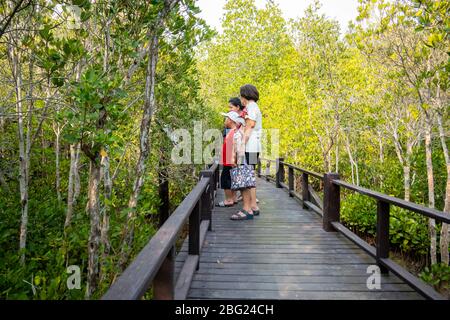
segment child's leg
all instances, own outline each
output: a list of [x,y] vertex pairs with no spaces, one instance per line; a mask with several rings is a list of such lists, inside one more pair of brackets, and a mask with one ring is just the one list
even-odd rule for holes
[[237,195],[237,191],[232,191],[232,196],[233,194],[232,199],[233,197],[233,202],[236,203],[237,201],[237,197],[238,199]]
[[230,171],[231,167],[227,166],[224,166],[222,171],[221,178],[221,188],[224,189],[225,197],[224,204],[227,205],[233,205],[234,203],[234,195],[232,190],[231,189],[231,176]]
[[230,189],[224,189],[225,195],[225,204],[234,204],[234,192]]

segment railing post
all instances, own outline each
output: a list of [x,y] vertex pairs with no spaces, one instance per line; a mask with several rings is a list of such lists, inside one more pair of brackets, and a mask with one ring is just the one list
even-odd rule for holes
[[202,170],[200,173],[200,180],[204,177],[209,178],[209,184],[207,188],[203,194],[201,200],[201,220],[209,220],[210,222],[208,229],[210,232],[212,229],[212,209],[214,205],[215,182],[215,172],[208,170]]
[[276,187],[278,188],[282,188],[281,183],[282,182],[284,182],[284,164],[282,163],[284,160],[284,158],[277,158],[276,161]]
[[[219,178],[220,180],[219,173],[219,167],[217,164],[216,169],[214,174],[215,176],[214,190],[216,191],[219,187]],[[213,200],[214,202],[214,199]]]
[[[189,217],[189,235],[188,254],[191,255],[199,255],[200,253],[200,218],[201,212],[200,214],[201,206],[201,200],[199,200]],[[198,264],[197,267],[197,271],[199,267],[199,265]]]
[[333,184],[333,180],[339,179],[339,174],[335,173],[326,173],[324,176],[324,197],[323,220],[323,229],[328,232],[335,230],[330,222],[339,222],[340,218],[340,186]]
[[160,180],[158,193],[159,191],[159,196],[161,203],[161,204],[158,211],[159,211],[159,227],[161,227],[168,218],[169,216],[169,209],[170,205],[169,194],[169,183],[167,179],[163,180]]
[[294,169],[292,167],[288,167],[288,178],[289,192],[289,196],[291,197],[295,196],[292,194],[295,192],[294,183]]
[[377,263],[380,269],[381,273],[385,274],[388,273],[388,269],[381,264],[380,260],[385,258],[389,258],[389,225],[390,207],[389,203],[379,200],[377,202],[377,214],[376,249],[376,253]]
[[175,280],[174,276],[175,272],[175,245],[171,249],[153,280],[153,299],[158,300],[174,300],[174,294]]
[[271,162],[269,161],[267,161],[265,176],[266,176],[266,181],[269,181],[270,170],[270,166]]
[[[215,171],[210,170],[211,177],[209,186],[210,196],[209,202],[210,210],[209,212],[212,213],[212,211],[214,207],[214,203],[216,188],[217,188],[216,175]],[[211,214],[209,216],[209,220],[211,220]]]
[[304,172],[302,172],[301,189],[302,187],[302,204],[304,209],[307,209],[308,207],[305,203],[305,202],[310,201],[310,195],[308,185],[309,185],[308,178],[308,174]]
[[[172,247],[160,268],[153,281],[154,300],[174,300],[174,291],[175,281],[174,277],[175,271],[175,247]],[[169,216],[169,184],[167,179],[160,173],[159,180],[159,196],[161,200],[161,205],[159,209],[159,226],[161,227],[168,218]]]
[[261,161],[259,157],[258,156],[257,167],[257,177],[261,177],[261,168],[262,170],[261,165]]

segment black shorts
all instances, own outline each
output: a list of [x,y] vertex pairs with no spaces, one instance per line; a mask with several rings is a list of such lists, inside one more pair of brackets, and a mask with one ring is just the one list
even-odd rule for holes
[[258,164],[259,158],[259,152],[245,152],[245,155],[247,164],[252,165],[253,167],[254,170],[257,164]]
[[230,170],[233,168],[230,166],[223,166],[223,167],[220,179],[220,185],[222,189],[231,189],[231,177]]

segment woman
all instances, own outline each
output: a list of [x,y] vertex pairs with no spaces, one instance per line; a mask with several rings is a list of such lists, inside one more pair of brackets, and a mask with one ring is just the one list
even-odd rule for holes
[[[259,93],[256,87],[250,84],[246,84],[240,88],[240,97],[242,105],[245,107],[246,113],[245,118],[246,124],[244,134],[245,154],[247,163],[251,165],[255,168],[259,160],[259,156],[262,148],[261,144],[262,128],[262,115],[257,103],[259,99]],[[247,196],[249,205],[248,207],[243,209],[257,216],[261,213],[257,203],[256,192],[256,187],[248,190],[243,193],[243,197]]]

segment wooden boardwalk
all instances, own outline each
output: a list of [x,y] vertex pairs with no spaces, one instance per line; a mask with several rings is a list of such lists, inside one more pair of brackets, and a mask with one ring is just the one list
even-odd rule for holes
[[[375,260],[339,232],[325,232],[322,228],[322,219],[314,212],[303,209],[297,200],[288,196],[285,190],[275,188],[274,184],[258,179],[258,196],[260,200],[261,216],[248,221],[230,221],[229,216],[238,208],[215,208],[212,217],[213,231],[207,232],[200,257],[200,268],[195,273],[188,294],[188,299],[390,299],[422,299],[421,295],[416,292],[407,284],[391,273],[381,278],[381,289],[368,290],[366,283],[368,278],[367,267],[375,264]],[[187,255],[187,239],[176,258],[176,278]],[[216,202],[223,199],[223,191],[219,190]]]

